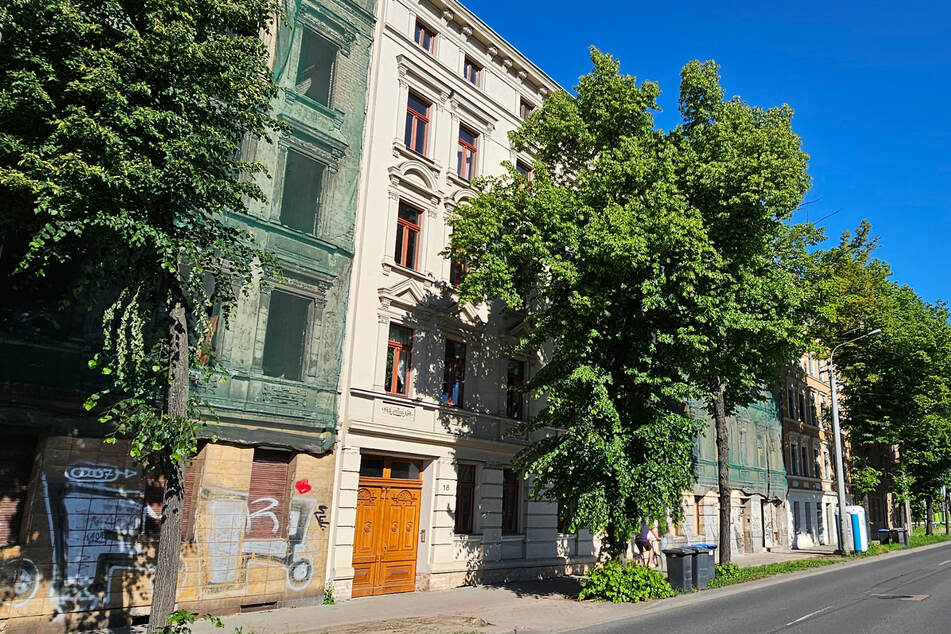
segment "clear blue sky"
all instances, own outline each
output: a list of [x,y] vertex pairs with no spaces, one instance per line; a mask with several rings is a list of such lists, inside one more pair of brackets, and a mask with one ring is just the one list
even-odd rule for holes
[[798,0],[794,2],[629,2],[581,3],[562,0],[463,0],[465,5],[567,89],[574,86],[578,77],[590,70],[587,47],[593,45],[620,58],[623,72],[658,82],[663,92],[657,123],[666,129],[676,124],[680,66],[691,59],[715,59],[721,66],[722,81],[728,95],[738,95],[754,105],[769,106],[789,103],[797,113],[793,124],[811,158],[812,191],[807,196],[810,220],[836,213],[822,222],[833,240],[866,217],[885,245],[877,253],[891,264],[897,280],[910,285],[928,301],[951,300],[948,257],[951,252],[951,3],[945,2]]

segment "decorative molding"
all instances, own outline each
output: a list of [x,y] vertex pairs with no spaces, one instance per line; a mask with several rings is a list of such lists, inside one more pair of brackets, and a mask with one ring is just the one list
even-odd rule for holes
[[447,9],[442,12],[442,18],[448,23],[453,21],[454,15],[450,10]]
[[497,47],[493,45],[493,46],[488,47],[487,52],[489,56],[494,57],[498,55],[499,51]]
[[473,29],[468,25],[464,25],[461,30],[463,34],[467,37],[471,36],[473,32]]
[[505,58],[502,63],[503,65],[506,69],[510,69],[513,65],[513,60],[509,58]]
[[517,73],[518,78],[524,81],[527,77],[527,72],[523,70],[519,70]]

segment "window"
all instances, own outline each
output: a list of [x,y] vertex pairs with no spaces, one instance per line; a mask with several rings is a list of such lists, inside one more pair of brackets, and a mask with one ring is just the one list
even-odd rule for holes
[[300,51],[296,82],[296,87],[298,92],[326,106],[330,106],[333,72],[338,48],[333,43],[305,28],[302,32]]
[[262,538],[283,537],[286,533],[288,509],[288,467],[291,454],[285,451],[254,449],[248,497],[246,528],[246,537],[251,538]]
[[450,269],[450,285],[454,288],[459,288],[464,278],[468,271],[468,268],[461,260],[453,258],[451,262]]
[[518,534],[518,528],[519,495],[520,491],[518,479],[514,470],[507,468],[503,469],[502,512],[502,534]]
[[31,436],[13,435],[5,435],[0,450],[0,545],[19,543],[20,521],[22,517],[33,465],[37,439]]
[[143,529],[139,536],[140,541],[150,542],[158,541],[162,524],[161,520],[164,500],[165,480],[164,475],[157,478],[149,477],[145,478],[143,497]]
[[315,233],[316,223],[322,189],[325,166],[321,163],[290,148],[286,155],[280,222],[289,227],[310,234]]
[[796,418],[795,409],[795,405],[796,401],[794,388],[790,385],[787,390],[788,400],[788,406],[787,416],[792,419]]
[[389,337],[386,361],[385,390],[389,393],[407,396],[409,392],[409,378],[411,366],[411,354],[413,330],[392,323],[389,328]]
[[812,523],[811,502],[805,502],[805,513],[806,533],[812,533]]
[[406,147],[422,155],[426,156],[429,119],[430,103],[415,95],[411,92],[408,97],[404,140]]
[[442,403],[452,406],[461,407],[463,399],[463,393],[465,374],[465,362],[466,348],[465,344],[447,339],[445,351],[445,365],[442,398]]
[[823,522],[823,516],[821,504],[817,503],[816,506],[816,527],[817,535],[821,535],[824,531]]
[[798,395],[799,400],[798,403],[798,420],[802,422],[807,422],[806,413],[805,396],[804,392],[800,391]]
[[464,126],[460,126],[459,131],[457,158],[457,174],[462,178],[466,180],[470,180],[474,177],[476,156],[477,152],[478,135]]
[[515,166],[517,171],[527,180],[532,180],[533,175],[533,171],[531,167],[525,163],[521,161],[517,161]]
[[507,416],[516,419],[523,419],[525,416],[524,405],[524,395],[523,390],[525,371],[525,363],[522,361],[509,359],[507,363],[507,401],[506,412]]
[[403,459],[368,455],[361,455],[360,478],[378,478],[412,480],[420,481],[421,467],[420,463]]
[[430,53],[434,52],[435,37],[435,32],[430,29],[419,21],[417,21],[415,26],[414,37],[414,41],[423,49]]
[[810,391],[809,396],[809,421],[813,426],[818,426],[818,420],[816,402],[816,398],[814,392]]
[[466,80],[467,80],[474,85],[478,86],[482,68],[471,60],[470,58],[466,57],[464,63],[464,67],[463,74]]
[[790,450],[791,464],[791,475],[799,475],[799,453],[797,445],[792,445]]
[[525,120],[534,109],[532,105],[527,102],[523,99],[521,99],[519,105],[519,115],[522,120]]
[[459,464],[458,469],[455,512],[455,534],[471,534],[473,530],[473,524],[475,500],[475,465],[469,465]]
[[802,457],[800,465],[802,470],[801,475],[808,477],[811,476],[809,467],[808,452],[808,447],[804,444],[801,448],[801,457]]
[[278,290],[271,290],[262,362],[262,371],[267,376],[297,381],[302,380],[302,374],[308,316],[311,300],[297,295]]
[[814,446],[813,451],[814,454],[813,459],[813,463],[814,467],[813,476],[817,478],[821,478],[822,471],[822,467],[820,457],[820,452],[818,446]]
[[399,205],[397,229],[394,258],[398,265],[415,270],[417,266],[420,230],[420,223],[423,212],[408,204],[401,201]]
[[703,496],[694,496],[694,518],[695,522],[694,529],[694,534],[699,536],[704,534],[703,515]]
[[800,506],[798,501],[793,502],[793,522],[794,532],[799,532],[800,526]]

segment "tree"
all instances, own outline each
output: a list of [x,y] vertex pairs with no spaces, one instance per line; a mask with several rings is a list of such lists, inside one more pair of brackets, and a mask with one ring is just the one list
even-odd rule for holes
[[691,482],[693,439],[700,426],[687,416],[682,403],[698,394],[685,375],[685,359],[704,352],[698,336],[709,284],[708,260],[713,257],[700,216],[676,189],[676,150],[653,125],[658,86],[619,74],[619,62],[593,49],[593,71],[580,79],[576,98],[564,92],[554,93],[511,138],[516,149],[533,152],[537,159],[531,181],[509,166],[508,174],[478,182],[479,196],[457,208],[449,220],[452,230],[450,253],[469,268],[460,290],[460,302],[500,298],[509,309],[524,312],[529,332],[517,344],[523,349],[551,348],[547,364],[527,384],[548,400],[543,410],[522,428],[529,431],[552,427],[564,430],[531,445],[517,456],[521,468],[534,477],[533,494],[558,497],[572,529],[583,526],[605,531],[607,552],[620,557],[640,522],[682,517],[681,495]]
[[13,0],[0,6],[0,196],[6,207],[0,221],[4,258],[16,267],[3,273],[10,288],[28,288],[28,280],[57,279],[69,284],[62,299],[102,306],[102,351],[89,363],[108,379],[108,387],[90,398],[85,405],[111,426],[111,438],[130,438],[132,455],[149,471],[165,477],[165,494],[149,628],[162,628],[174,606],[181,537],[182,465],[196,450],[197,401],[189,395],[189,373],[210,337],[211,312],[216,306],[225,324],[234,303],[260,275],[276,274],[274,259],[256,247],[250,235],[227,218],[245,212],[248,200],[263,200],[263,193],[251,177],[264,167],[239,158],[243,138],[265,138],[279,127],[268,112],[276,90],[270,76],[267,51],[259,35],[271,28],[277,7],[272,0],[228,2]]
[[736,97],[725,101],[716,63],[692,61],[681,72],[680,111],[685,122],[669,135],[678,149],[678,186],[690,207],[697,209],[714,257],[707,263],[715,283],[705,288],[706,319],[700,330],[705,341],[704,352],[688,371],[692,380],[706,393],[707,406],[715,422],[718,463],[719,515],[719,556],[722,564],[731,561],[731,488],[729,480],[729,444],[727,419],[736,409],[756,401],[765,387],[775,384],[783,367],[800,356],[809,347],[805,325],[811,306],[808,287],[802,282],[809,277],[814,262],[807,250],[821,238],[821,232],[808,224],[789,224],[808,189],[807,156],[802,150],[800,138],[792,129],[792,110],[787,106],[767,110],[749,105]]
[[928,512],[951,471],[951,328],[947,306],[943,303],[931,304],[922,299],[909,287],[895,283],[887,264],[872,257],[879,240],[871,238],[871,226],[864,221],[854,234],[844,233],[839,245],[820,254],[824,276],[817,288],[829,295],[825,311],[816,322],[816,332],[825,346],[830,347],[858,332],[881,328],[882,334],[842,348],[837,354],[837,369],[842,379],[842,392],[846,404],[844,424],[853,445],[862,448],[897,447],[899,459],[894,467],[886,465],[883,481],[901,494],[907,492],[923,502]]

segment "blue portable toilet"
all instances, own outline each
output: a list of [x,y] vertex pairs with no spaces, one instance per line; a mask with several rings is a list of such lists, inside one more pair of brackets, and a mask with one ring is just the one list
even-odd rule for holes
[[856,505],[846,507],[846,511],[850,517],[852,532],[854,550],[857,552],[867,552],[868,548],[868,529],[864,507]]

